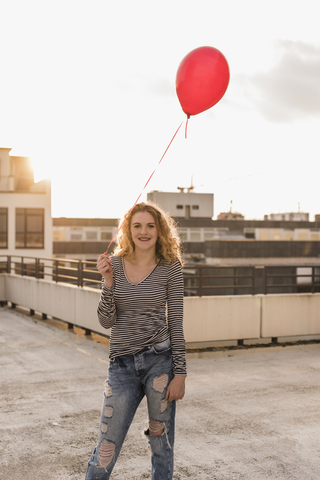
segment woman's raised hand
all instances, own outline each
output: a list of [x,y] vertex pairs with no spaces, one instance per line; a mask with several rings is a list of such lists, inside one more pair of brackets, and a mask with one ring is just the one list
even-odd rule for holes
[[97,263],[97,268],[98,270],[104,278],[104,282],[106,287],[111,288],[113,283],[113,272],[111,262],[111,258],[104,254],[103,254],[99,256]]

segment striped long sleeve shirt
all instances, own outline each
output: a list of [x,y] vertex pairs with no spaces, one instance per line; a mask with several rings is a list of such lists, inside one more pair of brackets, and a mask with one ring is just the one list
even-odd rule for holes
[[170,338],[171,342],[173,361],[173,371],[175,375],[186,375],[185,341],[183,331],[183,278],[181,266],[178,261],[171,265],[164,260],[160,260],[156,267],[143,280],[136,284],[129,281],[126,275],[123,258],[114,256],[111,260],[113,271],[113,287],[109,288],[102,284],[102,290],[98,308],[98,318],[101,325],[105,328],[111,328],[110,345],[110,359],[123,355],[134,354],[145,348],[164,341]]

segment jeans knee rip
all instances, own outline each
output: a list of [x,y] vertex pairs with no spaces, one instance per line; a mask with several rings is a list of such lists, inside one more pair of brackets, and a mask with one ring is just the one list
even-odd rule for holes
[[107,380],[104,384],[105,387],[104,394],[107,398],[108,397],[112,396],[112,389]]
[[99,456],[99,463],[98,468],[102,468],[106,469],[106,468],[111,462],[113,458],[115,450],[115,444],[105,439],[103,439],[100,445]]
[[[162,432],[158,434],[161,435],[162,435],[164,431],[165,427],[164,423],[152,420],[149,420],[149,434],[158,432]],[[159,435],[154,435],[157,436]]]
[[106,423],[102,423],[101,426],[101,432],[102,434],[106,434],[107,432],[108,425]]
[[168,384],[168,376],[167,374],[163,374],[163,375],[154,378],[153,385],[153,389],[158,392],[161,393],[162,393],[167,386]]
[[[167,444],[170,450],[171,450],[171,445],[169,441],[166,425],[163,423],[152,420],[150,420],[149,423],[149,429],[145,431],[145,435],[149,436],[148,437],[149,443],[149,449],[153,454],[158,449],[160,444],[157,442],[161,441],[161,445],[164,440]],[[162,430],[160,434],[161,435],[153,435],[149,434],[153,431],[156,432],[160,430],[161,428]]]
[[166,400],[162,400],[161,403],[160,412],[163,413],[166,409],[168,405],[168,401]]
[[109,418],[111,418],[113,415],[113,407],[111,406],[106,405],[104,409],[104,417]]

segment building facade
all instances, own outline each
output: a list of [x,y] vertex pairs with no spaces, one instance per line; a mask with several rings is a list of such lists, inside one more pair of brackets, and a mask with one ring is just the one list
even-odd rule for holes
[[0,254],[5,255],[16,256],[52,258],[52,229],[51,206],[51,180],[45,180],[35,183],[33,168],[29,157],[10,156],[11,148],[0,148]]
[[[119,219],[72,218],[62,218],[52,218],[53,228],[53,253],[54,257],[75,259],[79,260],[96,261],[99,255],[105,252],[109,244],[118,230]],[[110,244],[110,251],[111,253],[115,244]]]
[[[213,220],[213,194],[193,192],[193,187],[186,189],[180,188],[178,192],[165,192],[153,191],[147,194],[147,198],[160,206],[175,218],[180,236],[182,240],[185,257],[188,263],[219,264],[256,263],[271,262],[276,263],[283,261],[288,262],[289,258],[310,261],[315,259],[320,263],[320,221],[314,222],[308,221],[308,214],[301,216],[285,214],[283,219],[247,220],[240,214],[226,218],[219,216],[217,220]],[[53,221],[54,257],[69,258],[96,261],[99,255],[104,252],[117,231],[118,225],[118,219],[81,219],[55,218]],[[113,252],[113,244],[108,251]]]
[[211,219],[213,216],[213,208],[214,196],[210,193],[197,193],[193,192],[193,187],[189,187],[188,189],[180,188],[178,192],[172,192],[152,191],[147,194],[147,199],[159,205],[164,210],[174,217],[181,217],[189,219],[197,218],[198,219]]

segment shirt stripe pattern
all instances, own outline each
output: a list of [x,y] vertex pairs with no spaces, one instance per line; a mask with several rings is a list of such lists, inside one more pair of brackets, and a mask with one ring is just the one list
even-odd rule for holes
[[173,358],[173,371],[175,375],[186,375],[185,343],[183,329],[183,294],[184,287],[182,269],[178,261],[171,265],[164,260],[160,260],[156,267],[143,280],[136,284],[132,283],[127,279],[124,266],[123,258],[113,256],[111,260],[113,271],[113,287],[108,289],[102,281],[102,290],[97,312],[100,324],[107,329],[111,328],[110,345],[110,360],[121,355],[135,354],[146,347],[150,347],[170,338]]

